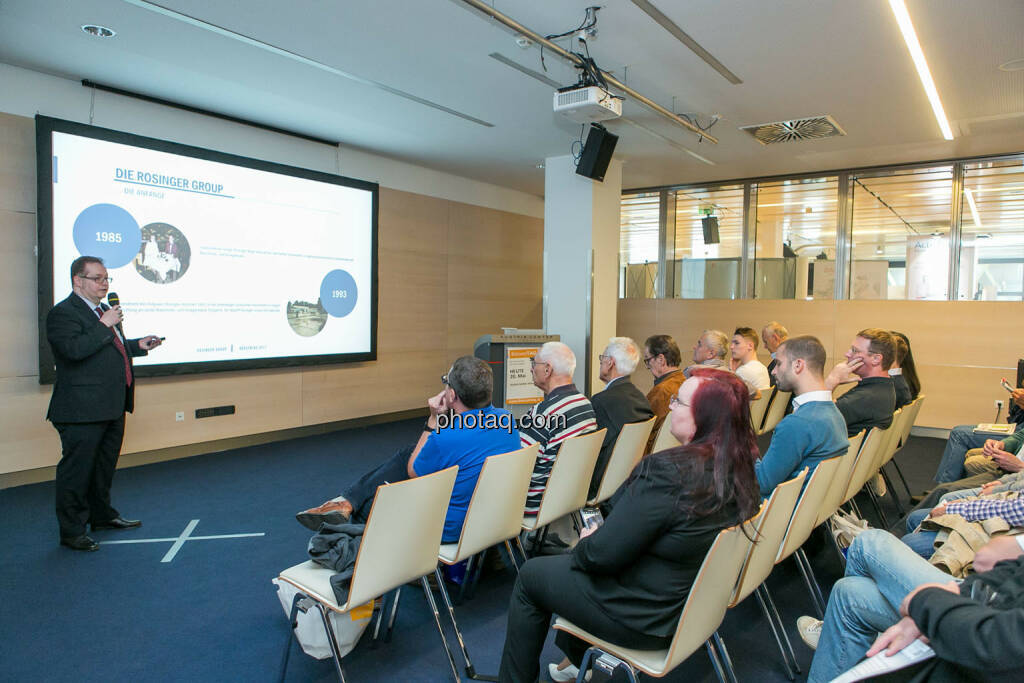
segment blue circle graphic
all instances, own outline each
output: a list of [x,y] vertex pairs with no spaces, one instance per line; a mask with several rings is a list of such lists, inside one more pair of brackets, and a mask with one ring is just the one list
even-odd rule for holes
[[130,263],[139,251],[141,244],[141,230],[138,224],[127,210],[112,204],[95,204],[82,211],[76,219],[73,228],[73,239],[79,254],[100,257],[108,269],[115,269]]
[[331,317],[343,317],[351,313],[357,302],[358,295],[356,281],[346,270],[337,269],[328,273],[322,281],[320,291],[320,300],[322,306]]

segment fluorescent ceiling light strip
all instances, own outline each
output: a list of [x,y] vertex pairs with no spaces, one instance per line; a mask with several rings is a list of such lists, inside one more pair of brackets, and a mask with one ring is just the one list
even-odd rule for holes
[[928,66],[906,6],[904,0],[889,0],[890,6],[896,19],[921,81],[926,94],[932,107],[934,115],[945,140],[953,140],[954,136],[946,116]]
[[242,43],[300,63],[383,91],[438,110],[465,120],[487,127],[494,127],[494,124],[373,80],[344,71],[284,49],[196,18],[144,0],[121,0],[126,3],[167,17]]
[[976,206],[972,190],[970,189],[965,189],[964,193],[967,199],[969,207],[975,227],[981,230],[982,224]]

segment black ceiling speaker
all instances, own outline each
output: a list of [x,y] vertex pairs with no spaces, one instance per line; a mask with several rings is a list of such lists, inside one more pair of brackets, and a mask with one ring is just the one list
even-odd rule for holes
[[720,244],[720,239],[718,218],[714,216],[706,216],[702,218],[702,224],[704,240],[704,244]]
[[598,124],[591,124],[587,139],[580,156],[576,169],[576,173],[598,181],[602,183],[619,137],[609,132],[602,126]]

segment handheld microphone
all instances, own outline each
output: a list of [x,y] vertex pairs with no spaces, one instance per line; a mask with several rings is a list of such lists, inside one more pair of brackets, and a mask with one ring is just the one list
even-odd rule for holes
[[[115,292],[108,292],[108,305],[113,308],[120,305],[119,295]],[[124,336],[123,328],[120,322],[116,324],[116,329],[120,332],[122,339]]]

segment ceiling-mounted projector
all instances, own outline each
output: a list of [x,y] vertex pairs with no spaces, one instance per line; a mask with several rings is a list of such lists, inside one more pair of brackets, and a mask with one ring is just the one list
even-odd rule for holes
[[575,87],[558,91],[554,95],[554,112],[561,114],[571,121],[582,124],[608,120],[620,117],[622,112],[622,100],[610,94],[606,89],[595,86]]

